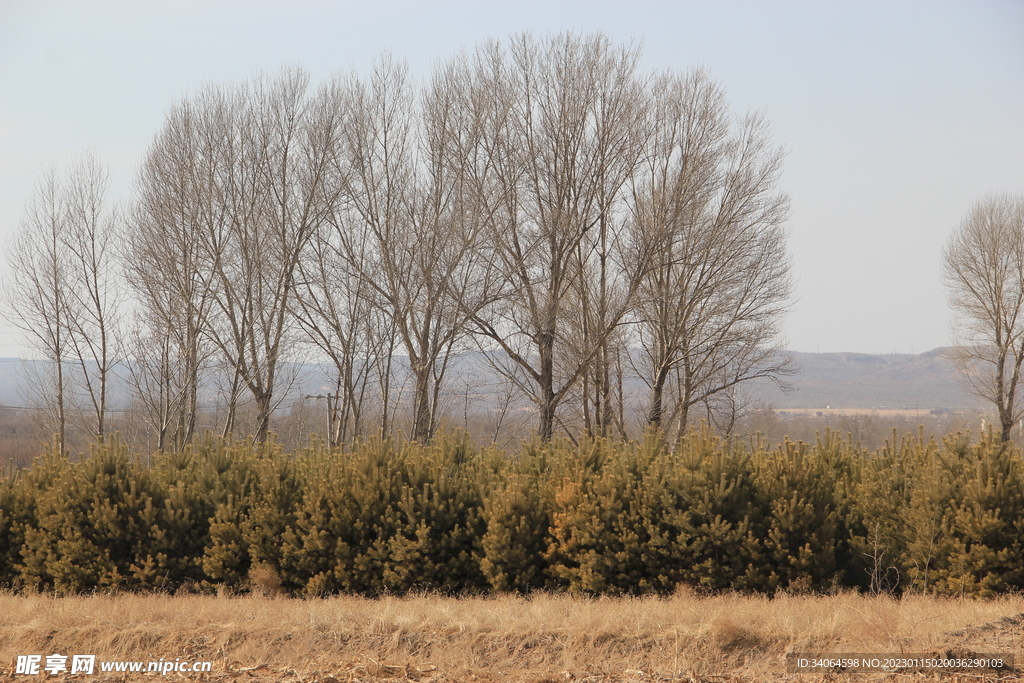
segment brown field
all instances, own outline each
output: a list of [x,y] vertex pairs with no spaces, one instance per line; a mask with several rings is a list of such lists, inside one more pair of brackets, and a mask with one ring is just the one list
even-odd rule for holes
[[834,417],[859,416],[872,416],[882,419],[894,419],[898,418],[911,419],[920,419],[928,417],[931,413],[929,408],[841,408],[826,406],[815,408],[778,408],[772,410],[778,415],[785,418]]
[[[785,655],[790,652],[851,653],[994,653],[1015,655],[1019,668],[1024,661],[1024,597],[1009,597],[988,601],[871,597],[849,594],[826,597],[784,595],[773,599],[732,595],[705,597],[683,594],[664,599],[586,599],[561,596],[509,597],[454,599],[434,596],[370,599],[351,597],[306,600],[266,597],[96,595],[85,597],[0,595],[0,679],[24,681],[61,678],[52,676],[13,676],[17,654],[97,654],[97,661],[181,659],[212,662],[211,674],[187,674],[190,680],[253,682],[338,683],[345,681],[417,680],[423,683],[549,681],[804,681],[1019,680],[1016,671],[999,674],[786,674]],[[159,674],[99,674],[67,677],[85,681],[160,680]],[[171,672],[167,680],[181,680],[187,676]]]

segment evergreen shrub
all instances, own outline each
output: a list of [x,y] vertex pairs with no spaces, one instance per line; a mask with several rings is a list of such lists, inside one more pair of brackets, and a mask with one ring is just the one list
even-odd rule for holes
[[372,439],[332,451],[319,444],[288,454],[271,441],[261,446],[210,437],[181,451],[134,460],[116,438],[94,445],[88,454],[72,460],[48,448],[30,469],[10,473],[0,483],[0,585],[65,593],[112,589],[173,591],[185,585],[215,590],[258,590],[315,596],[341,592],[369,595],[427,590],[446,593],[564,591],[586,594],[670,593],[683,584],[704,591],[825,591],[847,587],[877,593],[911,591],[949,595],[988,596],[1024,588],[1024,472],[1019,451],[986,435],[973,445],[961,434],[936,443],[911,434],[871,453],[829,431],[812,444],[787,442],[779,446],[718,438],[704,429],[671,443],[656,433],[634,443],[601,439],[527,444],[516,454],[472,447],[463,435],[444,433],[427,445],[392,439]]

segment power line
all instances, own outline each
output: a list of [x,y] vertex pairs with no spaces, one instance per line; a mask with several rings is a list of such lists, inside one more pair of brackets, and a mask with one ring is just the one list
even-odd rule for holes
[[[0,404],[0,410],[4,410],[4,409],[25,411],[40,410],[41,408],[26,406],[11,406],[3,404]],[[109,408],[104,411],[107,413],[126,413],[135,411],[137,409],[129,408]]]

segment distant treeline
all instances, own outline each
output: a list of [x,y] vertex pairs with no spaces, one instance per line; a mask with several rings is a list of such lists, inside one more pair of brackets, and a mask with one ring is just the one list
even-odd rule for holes
[[707,591],[732,590],[748,592],[857,590],[986,596],[1024,588],[1024,475],[1019,451],[988,436],[976,445],[954,436],[940,444],[912,436],[870,453],[828,433],[815,444],[787,443],[779,447],[719,440],[706,432],[693,432],[674,443],[653,436],[639,442],[535,443],[513,456],[491,449],[477,450],[457,434],[441,434],[429,444],[371,440],[344,450],[315,446],[288,454],[271,442],[260,446],[210,438],[179,453],[157,455],[140,464],[115,440],[93,446],[90,455],[75,462],[52,452],[0,482],[0,582],[27,591],[83,592],[110,589],[153,591],[261,590],[311,596],[341,592],[371,595],[425,590],[449,593],[559,591],[589,594],[669,593],[684,585]]

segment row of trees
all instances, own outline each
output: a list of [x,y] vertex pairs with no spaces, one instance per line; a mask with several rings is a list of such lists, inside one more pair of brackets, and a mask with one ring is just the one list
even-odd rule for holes
[[[520,36],[503,44],[489,43],[440,65],[423,86],[414,85],[404,64],[381,57],[369,75],[337,76],[314,90],[305,72],[291,68],[238,85],[207,87],[172,108],[145,157],[131,200],[115,219],[100,218],[103,178],[95,162],[86,161],[63,183],[51,174],[37,195],[11,259],[13,277],[5,293],[14,318],[57,371],[55,425],[64,425],[63,370],[69,359],[85,381],[95,410],[95,434],[104,434],[105,384],[118,358],[128,361],[134,396],[144,406],[160,448],[179,448],[194,438],[201,390],[214,374],[223,381],[224,433],[234,432],[237,407],[246,394],[256,407],[255,441],[266,440],[272,414],[284,398],[291,361],[310,349],[333,365],[329,444],[336,445],[362,434],[391,432],[400,404],[407,400],[413,438],[426,442],[438,427],[448,373],[457,354],[474,349],[537,409],[537,434],[547,441],[560,424],[575,424],[591,435],[625,434],[622,382],[626,373],[640,377],[649,389],[647,423],[684,431],[694,410],[712,411],[746,380],[785,374],[775,355],[778,326],[791,290],[783,227],[788,201],[776,188],[782,159],[761,116],[734,117],[720,88],[702,71],[648,75],[638,71],[639,50],[614,45],[603,35]],[[130,307],[116,296],[118,276],[128,284]],[[114,354],[112,337],[132,340]],[[400,373],[408,373],[411,391],[401,391]]]
[[115,365],[121,360],[119,340],[123,291],[117,281],[114,222],[105,205],[107,175],[94,156],[83,156],[64,181],[53,168],[44,175],[28,207],[21,229],[6,251],[12,275],[4,284],[4,316],[27,333],[29,344],[51,362],[43,366],[25,366],[32,371],[29,399],[42,411],[48,435],[55,434],[61,451],[65,448],[66,427],[72,406],[88,434],[102,440],[106,430],[109,388]]
[[51,451],[31,469],[0,481],[0,584],[45,591],[258,589],[316,596],[339,592],[374,595],[422,590],[460,592],[557,590],[588,594],[670,593],[679,586],[748,592],[827,591],[846,586],[872,593],[914,591],[944,595],[988,596],[1024,589],[1024,467],[1018,450],[989,434],[973,446],[957,435],[940,444],[910,437],[870,453],[827,432],[815,445],[788,442],[775,448],[714,440],[708,433],[693,432],[671,444],[656,438],[628,443],[594,439],[575,447],[565,442],[532,443],[513,459],[495,449],[478,450],[447,433],[427,445],[369,439],[344,452],[319,445],[289,455],[270,442],[260,447],[207,438],[180,452],[154,455],[151,468],[134,463],[114,438],[96,446],[90,456],[74,462]]

